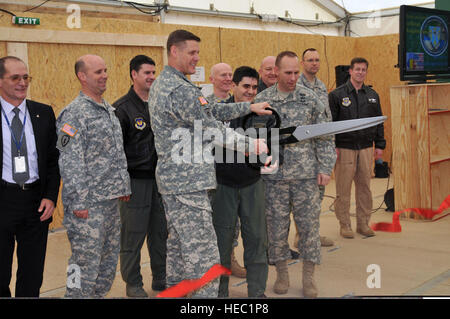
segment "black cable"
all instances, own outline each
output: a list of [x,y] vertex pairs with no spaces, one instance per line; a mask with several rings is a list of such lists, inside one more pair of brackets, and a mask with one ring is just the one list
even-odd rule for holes
[[[312,31],[307,28],[310,27],[315,27],[319,26],[328,25],[339,23],[345,20],[345,18],[342,18],[337,20],[333,22],[321,22],[314,24],[302,24],[285,18],[279,17],[278,16],[278,20],[288,23],[303,27],[313,34],[323,35],[323,34],[315,32]],[[262,19],[262,17],[258,15],[259,18]]]
[[38,8],[42,6],[46,3],[52,0],[45,0],[45,1],[38,5],[29,9],[28,9],[23,12],[28,12]]
[[162,11],[162,8],[160,9],[155,10],[151,12],[145,11],[140,8],[133,2],[124,2],[127,4],[133,7],[137,10],[141,12],[142,13],[154,16],[155,15],[160,14],[158,13]]
[[11,13],[11,12],[4,9],[1,9],[0,7],[0,11],[7,13],[13,16],[17,16],[13,13]]
[[[124,1],[124,3],[129,4],[127,5],[131,6],[142,13],[154,16],[157,15],[163,10],[167,8],[167,5],[165,4],[161,6],[159,5],[155,6],[135,3],[135,2]],[[140,8],[139,6],[151,9],[153,11],[146,11]]]

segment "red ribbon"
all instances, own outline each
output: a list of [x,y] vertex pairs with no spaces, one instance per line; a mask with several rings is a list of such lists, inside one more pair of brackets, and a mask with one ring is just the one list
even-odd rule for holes
[[179,283],[178,284],[167,289],[158,294],[156,297],[169,298],[174,298],[183,297],[195,290],[197,290],[218,277],[222,275],[230,275],[231,271],[223,266],[219,264],[214,264],[200,279],[190,280],[184,280]]
[[[432,219],[436,215],[441,213],[450,207],[450,195],[448,195],[437,210],[434,211],[430,209],[425,209],[411,208],[400,211],[395,212],[393,215],[393,219],[392,223],[380,222],[381,223],[372,224],[371,227],[374,231],[399,232],[401,232],[401,226],[399,221],[401,213],[408,212],[413,212],[419,215],[424,217],[426,219]],[[440,219],[448,215],[450,214],[441,217],[435,220]]]

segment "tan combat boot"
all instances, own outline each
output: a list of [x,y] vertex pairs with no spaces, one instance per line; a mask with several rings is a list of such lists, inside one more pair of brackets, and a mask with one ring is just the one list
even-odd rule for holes
[[303,294],[305,298],[316,298],[318,294],[317,288],[315,284],[313,276],[314,274],[314,270],[315,264],[311,262],[307,261],[303,261]]
[[348,224],[342,224],[341,222],[340,227],[340,235],[345,238],[354,238],[354,234],[352,230],[350,225]]
[[375,236],[375,232],[366,224],[359,224],[361,225],[357,225],[357,230],[356,228],[357,233],[361,234],[362,235],[367,237],[371,237]]
[[294,240],[294,248],[298,250],[299,249],[299,245],[300,237],[299,233],[297,230]]
[[289,286],[289,276],[287,262],[285,259],[284,261],[280,261],[276,263],[277,278],[274,285],[274,292],[278,294],[286,294],[288,290]]
[[234,248],[232,251],[231,258],[231,274],[239,278],[246,278],[246,274],[247,274],[246,270],[244,267],[240,266],[236,259],[234,252]]
[[322,248],[323,247],[329,247],[334,245],[334,241],[331,239],[325,236],[320,236],[320,240]]

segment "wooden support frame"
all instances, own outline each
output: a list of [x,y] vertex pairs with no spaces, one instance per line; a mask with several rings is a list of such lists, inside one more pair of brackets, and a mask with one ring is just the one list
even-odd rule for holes
[[[47,43],[70,44],[91,44],[104,45],[137,46],[160,47],[164,49],[163,60],[165,66],[167,63],[167,56],[165,53],[166,50],[167,36],[155,35],[133,34],[124,34],[97,32],[85,32],[71,31],[24,29],[18,28],[0,27],[0,41],[6,41],[10,47],[10,43]],[[20,48],[20,52],[14,51],[14,54],[24,56],[26,49],[26,45],[22,45],[14,44],[13,47]],[[10,52],[8,47],[8,53]]]

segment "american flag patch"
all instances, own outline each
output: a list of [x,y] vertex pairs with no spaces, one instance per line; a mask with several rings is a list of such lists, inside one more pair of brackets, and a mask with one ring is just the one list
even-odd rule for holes
[[207,105],[208,103],[208,101],[202,96],[201,95],[198,99],[200,102],[202,106]]
[[68,124],[67,123],[62,127],[61,131],[72,137],[74,137],[77,132],[77,130],[72,127]]

